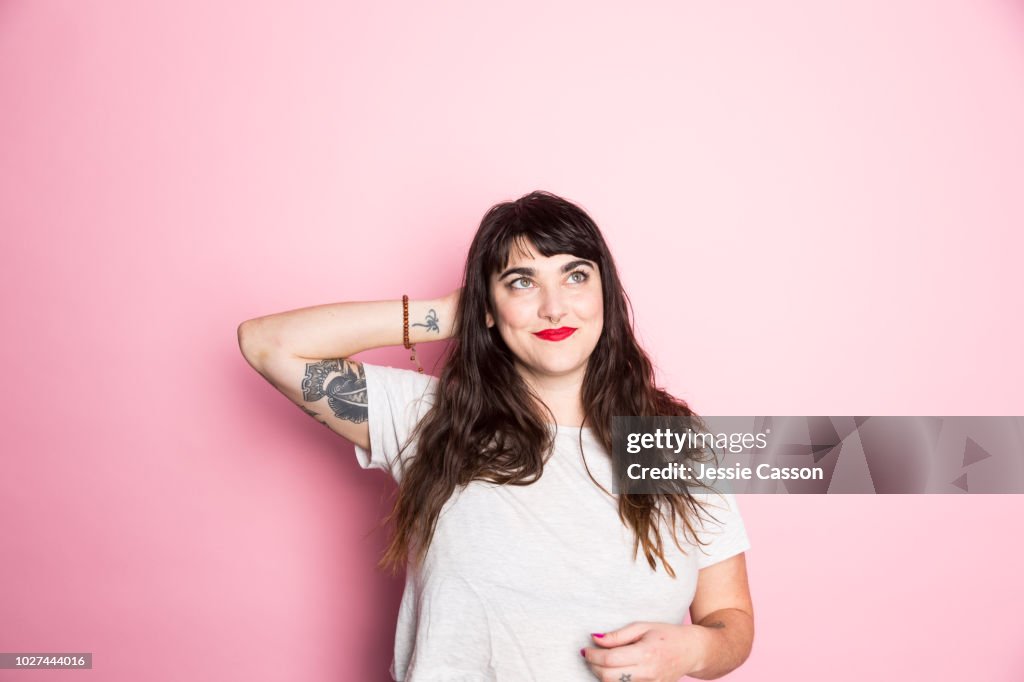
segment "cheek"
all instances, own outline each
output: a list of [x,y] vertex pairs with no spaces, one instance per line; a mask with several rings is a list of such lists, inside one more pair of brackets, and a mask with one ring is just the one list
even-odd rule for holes
[[498,303],[499,321],[499,326],[509,329],[518,329],[528,326],[531,322],[531,317],[529,307],[515,300],[506,300]]
[[586,297],[580,301],[580,314],[585,316],[591,320],[597,320],[603,318],[603,299],[599,290],[595,295],[591,295]]
[[585,309],[579,312],[580,318],[588,322],[588,327],[595,338],[599,337],[603,329],[604,322],[603,317],[603,299],[600,295],[587,299]]

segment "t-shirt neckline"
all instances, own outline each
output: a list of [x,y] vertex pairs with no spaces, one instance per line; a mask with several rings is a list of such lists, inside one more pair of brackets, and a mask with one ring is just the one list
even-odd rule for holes
[[584,432],[592,432],[594,428],[587,426],[575,426],[556,424],[552,426],[554,426],[556,430],[561,431],[569,431],[578,432],[581,430]]

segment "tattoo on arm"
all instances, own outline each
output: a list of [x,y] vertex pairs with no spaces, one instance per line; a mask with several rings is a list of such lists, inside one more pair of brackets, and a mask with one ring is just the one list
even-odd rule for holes
[[303,405],[299,405],[300,409],[312,418],[325,426],[329,427],[325,421],[320,417],[319,413],[309,409]]
[[714,621],[714,622],[703,624],[706,627],[718,629],[722,629],[726,627],[722,621]]
[[[306,364],[306,370],[301,386],[303,398],[306,402],[315,402],[326,397],[328,405],[334,415],[341,419],[357,423],[366,422],[368,415],[365,374],[360,363],[340,358],[322,360]],[[312,411],[304,408],[308,414],[315,415]]]
[[416,327],[423,327],[427,329],[427,331],[432,331],[440,333],[439,321],[435,309],[430,309],[425,319],[425,323],[414,323],[409,326]]

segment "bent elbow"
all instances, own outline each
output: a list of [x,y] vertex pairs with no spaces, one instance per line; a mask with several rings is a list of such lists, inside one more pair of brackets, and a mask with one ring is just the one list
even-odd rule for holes
[[246,361],[255,369],[259,371],[262,359],[265,355],[266,345],[261,339],[261,335],[259,331],[260,325],[258,318],[244,321],[237,327],[237,339],[239,348]]

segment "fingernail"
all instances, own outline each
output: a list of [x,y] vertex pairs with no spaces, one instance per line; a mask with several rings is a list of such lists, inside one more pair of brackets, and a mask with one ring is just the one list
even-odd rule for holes
[[592,633],[591,632],[592,636],[599,638],[603,638],[605,635],[602,633]]
[[585,657],[585,649],[581,648],[580,652],[581,656]]

